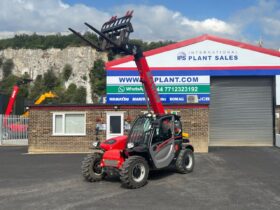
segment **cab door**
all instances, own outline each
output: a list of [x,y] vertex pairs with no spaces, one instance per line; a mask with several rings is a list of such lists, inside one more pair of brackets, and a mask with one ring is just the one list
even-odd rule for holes
[[149,149],[151,156],[152,159],[156,168],[163,168],[168,166],[172,161],[175,155],[174,140],[174,116],[170,115],[172,116],[166,116],[159,119],[159,123],[157,127],[155,128],[154,129],[154,134],[152,140],[151,140]]

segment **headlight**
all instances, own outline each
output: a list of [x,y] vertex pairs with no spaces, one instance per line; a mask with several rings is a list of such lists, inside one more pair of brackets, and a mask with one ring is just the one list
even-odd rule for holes
[[130,149],[134,147],[134,143],[130,142],[127,144],[127,148]]
[[99,144],[99,142],[96,141],[92,143],[92,145],[95,149]]

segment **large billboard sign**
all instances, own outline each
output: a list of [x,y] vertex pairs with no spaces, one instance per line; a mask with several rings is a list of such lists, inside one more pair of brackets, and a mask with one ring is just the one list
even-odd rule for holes
[[[210,76],[269,76],[280,75],[280,52],[266,49],[244,43],[206,35],[192,39],[184,41],[143,53],[146,57],[148,64],[154,76],[154,80],[163,103],[174,104],[180,103],[185,104],[191,103],[206,104],[210,104]],[[139,80],[138,72],[132,55],[106,63],[107,77],[107,104],[136,104],[145,103],[145,98],[143,93],[143,89]]]
[[[170,70],[169,75],[160,76],[154,75],[154,81],[157,87],[157,90],[160,96],[162,102],[168,104],[208,104],[210,101],[210,76],[186,76],[176,75],[176,71],[172,72]],[[145,104],[146,102],[144,94],[143,87],[140,81],[140,77],[131,75],[129,76],[107,76],[107,104]]]

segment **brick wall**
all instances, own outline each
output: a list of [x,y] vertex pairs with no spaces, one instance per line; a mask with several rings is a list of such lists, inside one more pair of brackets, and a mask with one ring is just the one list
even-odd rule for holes
[[[100,140],[105,140],[106,136],[106,132],[102,131],[96,136],[95,129],[96,123],[96,119],[102,119],[103,123],[106,123],[106,111],[116,111],[111,107],[92,106],[78,107],[73,106],[71,107],[52,107],[43,106],[39,107],[30,107],[29,136],[29,153],[41,153],[54,152],[63,153],[67,152],[71,153],[78,152],[90,152],[89,148],[92,142],[97,136]],[[196,152],[208,152],[208,114],[209,112],[208,107],[192,108],[185,108],[177,107],[174,109],[169,109],[179,111],[183,125],[183,130],[190,134],[190,140],[194,147]],[[57,111],[61,112],[68,111],[77,111],[86,112],[86,136],[52,136],[52,114]],[[124,118],[125,120],[129,114],[132,120],[143,111],[147,109],[136,106],[132,108],[124,108],[120,107],[117,111],[125,111]]]

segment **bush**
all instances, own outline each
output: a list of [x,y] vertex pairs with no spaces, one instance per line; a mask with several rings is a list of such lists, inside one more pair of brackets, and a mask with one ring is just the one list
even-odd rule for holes
[[11,75],[8,76],[0,82],[0,89],[2,94],[5,94],[10,95],[12,93],[13,89],[13,87],[19,79],[20,78],[16,76],[11,74]]
[[81,86],[76,90],[76,91],[73,97],[73,102],[76,103],[80,104],[82,103],[86,103],[86,97],[87,93],[86,92],[86,88]]
[[66,64],[63,69],[63,77],[64,81],[68,81],[71,75],[72,75],[72,70],[73,72],[72,66],[70,64]]
[[45,73],[44,74],[43,79],[43,83],[46,88],[46,92],[47,91],[53,90],[56,87],[60,85],[60,83],[59,79],[55,74],[53,70],[54,69],[50,69]]
[[[0,49],[12,48],[15,49],[23,48],[30,49],[41,49],[58,48],[63,49],[69,46],[86,46],[85,42],[75,35],[73,34],[66,35],[64,36],[60,34],[53,35],[49,35],[45,36],[34,33],[34,34],[30,35],[22,34],[14,36],[16,37],[5,39],[1,39],[0,42]],[[92,40],[97,40],[97,36],[91,33],[87,33],[84,35]]]
[[7,78],[8,76],[12,74],[12,71],[14,67],[14,64],[12,59],[8,59],[4,61],[2,65],[3,73],[3,78]]
[[3,62],[3,58],[1,56],[0,58],[0,69],[2,66]]
[[98,97],[103,95],[105,94],[106,86],[106,75],[104,61],[101,59],[99,59],[94,62],[94,65],[91,70],[89,76],[90,76],[90,80],[92,99],[95,103],[96,102],[98,101]]
[[[18,77],[14,75],[10,74],[12,75],[7,76],[5,79],[0,82],[0,86],[1,94],[5,94],[10,95],[12,94],[13,88],[19,80],[23,79],[22,77]],[[28,85],[24,84],[26,85],[21,85],[19,90],[18,95],[19,96],[27,97],[29,93],[28,89],[29,85]]]
[[73,103],[74,101],[74,97],[76,94],[77,88],[76,84],[72,83],[68,86],[68,87],[64,94],[63,102],[68,103]]
[[84,74],[81,78],[85,81],[87,81],[87,76],[85,75]]
[[38,98],[41,94],[45,92],[45,88],[44,84],[43,77],[42,75],[37,75],[36,79],[31,83],[30,93],[29,95],[29,99],[31,99],[33,101]]

